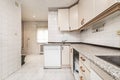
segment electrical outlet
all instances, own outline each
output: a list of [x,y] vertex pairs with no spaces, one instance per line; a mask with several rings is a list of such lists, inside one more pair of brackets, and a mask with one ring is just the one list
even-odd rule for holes
[[118,30],[117,33],[117,35],[120,35],[120,30]]
[[92,33],[94,33],[104,31],[104,29],[105,23],[101,23],[97,25],[93,25],[95,26],[92,28]]

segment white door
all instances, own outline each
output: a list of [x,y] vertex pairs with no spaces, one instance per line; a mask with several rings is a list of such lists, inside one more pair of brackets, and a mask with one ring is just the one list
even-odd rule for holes
[[62,66],[65,67],[69,67],[70,65],[70,47],[68,46],[62,46]]
[[47,68],[61,68],[61,47],[59,46],[44,46],[44,67]]

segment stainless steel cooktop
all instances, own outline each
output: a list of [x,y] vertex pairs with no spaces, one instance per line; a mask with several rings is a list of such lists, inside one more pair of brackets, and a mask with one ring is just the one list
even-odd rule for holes
[[120,56],[95,56],[102,59],[110,63],[119,67],[120,67]]

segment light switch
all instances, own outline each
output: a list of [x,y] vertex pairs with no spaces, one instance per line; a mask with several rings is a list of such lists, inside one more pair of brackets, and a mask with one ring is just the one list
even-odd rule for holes
[[120,30],[118,30],[117,33],[117,35],[120,35]]

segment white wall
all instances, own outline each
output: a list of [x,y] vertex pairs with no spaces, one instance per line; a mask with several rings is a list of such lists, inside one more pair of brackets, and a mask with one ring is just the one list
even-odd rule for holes
[[117,35],[117,31],[120,30],[120,16],[116,16],[116,17],[110,19],[105,23],[104,30],[100,32],[92,33],[92,28],[89,28],[88,30],[81,33],[80,32],[81,36],[80,39],[81,37],[81,42],[91,43],[96,44],[110,46],[116,47],[120,47],[120,35]]
[[0,29],[1,27],[0,32],[0,80],[2,80],[7,77],[11,74],[17,70],[21,67],[21,9],[20,0],[16,0],[19,6],[17,7],[15,4],[15,0],[0,0]]
[[40,44],[37,43],[37,26],[39,26],[44,27],[45,25],[45,27],[48,26],[47,21],[45,22],[35,22],[27,21],[29,22],[25,21],[27,22],[23,22],[23,54],[39,54],[40,52]]
[[49,11],[48,16],[48,41],[51,42],[61,42],[63,40],[67,40],[69,42],[80,42],[80,36],[79,32],[63,32],[59,31],[58,26],[58,22],[57,24],[58,18],[58,12],[56,11]]

